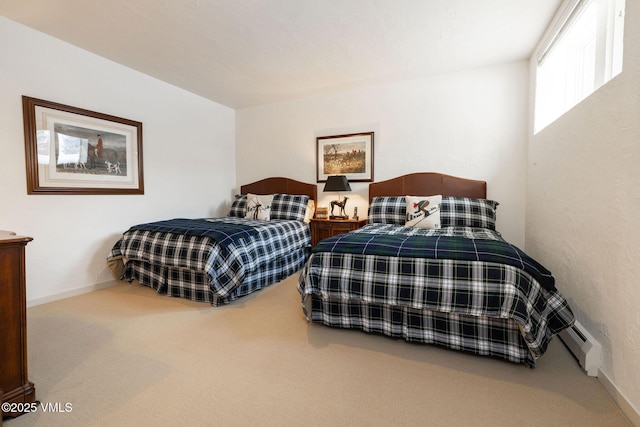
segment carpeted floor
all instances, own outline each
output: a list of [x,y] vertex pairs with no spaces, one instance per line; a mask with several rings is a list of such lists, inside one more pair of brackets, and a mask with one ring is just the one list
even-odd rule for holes
[[35,383],[37,399],[43,403],[39,411],[4,421],[4,427],[39,426],[457,426],[632,426],[598,381],[585,375],[559,339],[555,338],[535,369],[496,360],[383,337],[307,323],[302,314],[295,276],[222,308],[159,295],[140,284],[119,283],[114,287],[28,309],[29,379]]

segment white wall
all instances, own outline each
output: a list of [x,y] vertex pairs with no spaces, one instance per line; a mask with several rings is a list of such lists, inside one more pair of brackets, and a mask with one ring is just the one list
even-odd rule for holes
[[634,408],[638,423],[640,406],[640,88],[640,1],[626,1],[626,7],[623,72],[550,126],[530,139],[526,235],[526,251],[541,261],[555,274],[559,288],[569,301],[578,319],[604,347],[602,375],[605,381],[614,384]]
[[[528,64],[523,61],[457,73],[338,93],[299,100],[237,110],[237,182],[246,182],[272,175],[283,175],[306,182],[316,182],[316,137],[361,132],[374,131],[374,180],[379,181],[412,172],[432,171],[488,181],[488,197],[500,202],[497,227],[511,243],[524,247],[524,224],[528,114]],[[353,183],[347,206],[347,212],[350,216],[357,205],[364,218],[368,204],[368,183]],[[319,203],[326,206],[336,195],[322,192],[323,184],[319,184]]]
[[[226,214],[235,185],[235,111],[189,93],[0,17],[0,149],[0,201],[0,228],[35,238],[27,247],[27,298],[30,304],[96,287],[112,279],[105,260],[111,247],[122,232],[135,223],[175,217],[201,217]],[[99,196],[27,195],[21,95],[43,99],[142,122],[145,195]]]

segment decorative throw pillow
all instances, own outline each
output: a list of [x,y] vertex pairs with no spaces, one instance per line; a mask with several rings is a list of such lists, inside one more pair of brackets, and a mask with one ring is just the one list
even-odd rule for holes
[[495,201],[487,199],[468,198],[460,197],[443,197],[441,207],[441,217],[442,227],[450,226],[487,228],[492,230],[496,230],[496,211],[499,203]]
[[310,223],[311,217],[312,219],[315,213],[315,203],[313,199],[309,199],[305,213],[304,222],[306,223]]
[[404,196],[377,196],[372,199],[368,211],[368,217],[367,219],[369,224],[377,223],[397,225],[404,225],[406,221],[406,202]]
[[442,195],[436,195],[434,196],[405,196],[406,202],[406,218],[405,227],[411,227],[433,229],[437,229],[441,228],[440,215],[440,205],[442,201]]
[[276,194],[274,194],[271,206],[271,220],[290,220],[303,221],[305,217],[305,213],[307,209],[309,199],[308,195]]
[[247,212],[245,218],[250,219],[263,220],[267,221],[270,220],[271,211],[271,207],[273,199],[273,195],[257,195],[249,193],[247,196]]
[[233,217],[245,218],[247,211],[247,196],[239,194],[235,196],[235,200],[232,203],[228,216]]

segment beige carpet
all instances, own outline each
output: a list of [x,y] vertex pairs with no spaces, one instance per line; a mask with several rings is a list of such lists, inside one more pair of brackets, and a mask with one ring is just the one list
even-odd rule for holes
[[596,379],[587,377],[559,339],[555,338],[535,370],[506,362],[383,337],[307,323],[302,314],[294,277],[221,308],[164,296],[138,284],[121,283],[111,288],[31,308],[28,312],[29,378],[35,383],[38,400],[61,411],[53,413],[40,411],[4,421],[4,427],[35,426],[372,426],[626,426],[632,425]]

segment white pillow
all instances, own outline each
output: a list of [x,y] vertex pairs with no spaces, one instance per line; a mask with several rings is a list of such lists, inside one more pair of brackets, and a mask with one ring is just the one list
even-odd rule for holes
[[406,218],[405,227],[410,227],[434,229],[438,229],[441,227],[440,216],[440,205],[442,201],[442,195],[437,195],[428,197],[414,196],[405,196],[406,202]]
[[313,199],[309,199],[305,213],[304,222],[308,224],[313,217],[315,213],[315,203]]
[[244,218],[251,219],[264,220],[266,221],[270,220],[271,208],[273,197],[273,195],[258,195],[249,193],[247,196],[247,212]]

